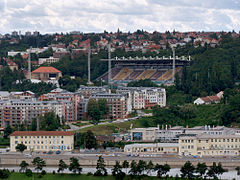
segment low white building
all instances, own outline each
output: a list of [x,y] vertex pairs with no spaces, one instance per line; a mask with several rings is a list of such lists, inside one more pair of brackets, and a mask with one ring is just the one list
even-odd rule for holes
[[39,58],[38,62],[39,60],[39,65],[43,64],[44,63],[50,64],[53,63],[59,62],[59,58],[50,57],[48,58]]
[[178,143],[146,143],[142,144],[133,144],[125,145],[124,149],[124,153],[137,154],[178,154]]

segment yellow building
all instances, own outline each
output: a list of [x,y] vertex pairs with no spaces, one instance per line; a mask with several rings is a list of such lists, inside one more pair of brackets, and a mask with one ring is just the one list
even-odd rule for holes
[[199,157],[206,156],[238,156],[240,153],[239,154],[240,148],[240,135],[213,135],[201,134],[203,135],[193,136],[183,136],[179,138],[179,155],[183,155],[186,156],[190,155],[195,156],[201,156]]
[[10,151],[16,151],[15,147],[16,148],[17,144],[21,144],[21,143],[27,146],[27,151],[58,151],[56,150],[65,151],[70,151],[74,149],[74,133],[69,131],[70,132],[56,131],[14,131],[10,136]]

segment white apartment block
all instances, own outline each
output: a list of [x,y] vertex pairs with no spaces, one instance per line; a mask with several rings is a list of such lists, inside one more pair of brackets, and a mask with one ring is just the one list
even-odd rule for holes
[[158,105],[162,107],[166,106],[166,92],[164,88],[148,87],[119,87],[116,92],[119,94],[128,92],[132,95],[130,96],[132,103],[132,108],[135,109],[151,108],[152,107]]
[[38,62],[39,64],[40,65],[44,63],[50,64],[53,63],[59,62],[59,58],[50,57],[48,58],[39,58]]

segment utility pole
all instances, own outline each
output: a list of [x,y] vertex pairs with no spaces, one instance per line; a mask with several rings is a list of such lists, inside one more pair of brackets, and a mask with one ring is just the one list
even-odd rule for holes
[[174,47],[172,47],[173,55],[173,65],[172,70],[173,68],[172,75],[172,80],[174,84],[175,78],[175,51]]
[[91,61],[90,63],[91,49],[89,45],[88,50],[88,81],[87,83],[88,85],[92,84],[90,75],[90,71]]
[[30,47],[28,55],[28,71],[29,79],[31,82],[31,51],[32,47]]
[[108,82],[109,86],[111,83],[111,46],[112,45],[108,44]]

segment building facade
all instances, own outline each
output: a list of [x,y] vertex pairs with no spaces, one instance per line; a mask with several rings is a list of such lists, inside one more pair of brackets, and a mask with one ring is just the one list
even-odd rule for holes
[[201,134],[203,135],[191,136],[183,136],[179,138],[179,155],[188,156],[201,156],[199,157],[206,156],[238,156],[240,151],[240,136],[239,134],[233,135],[215,135]]
[[10,135],[10,151],[15,152],[16,152],[16,146],[19,144],[23,144],[27,147],[26,151],[58,151],[56,150],[65,151],[72,151],[74,148],[74,133],[69,131],[68,132],[58,131],[16,131],[11,134]]

